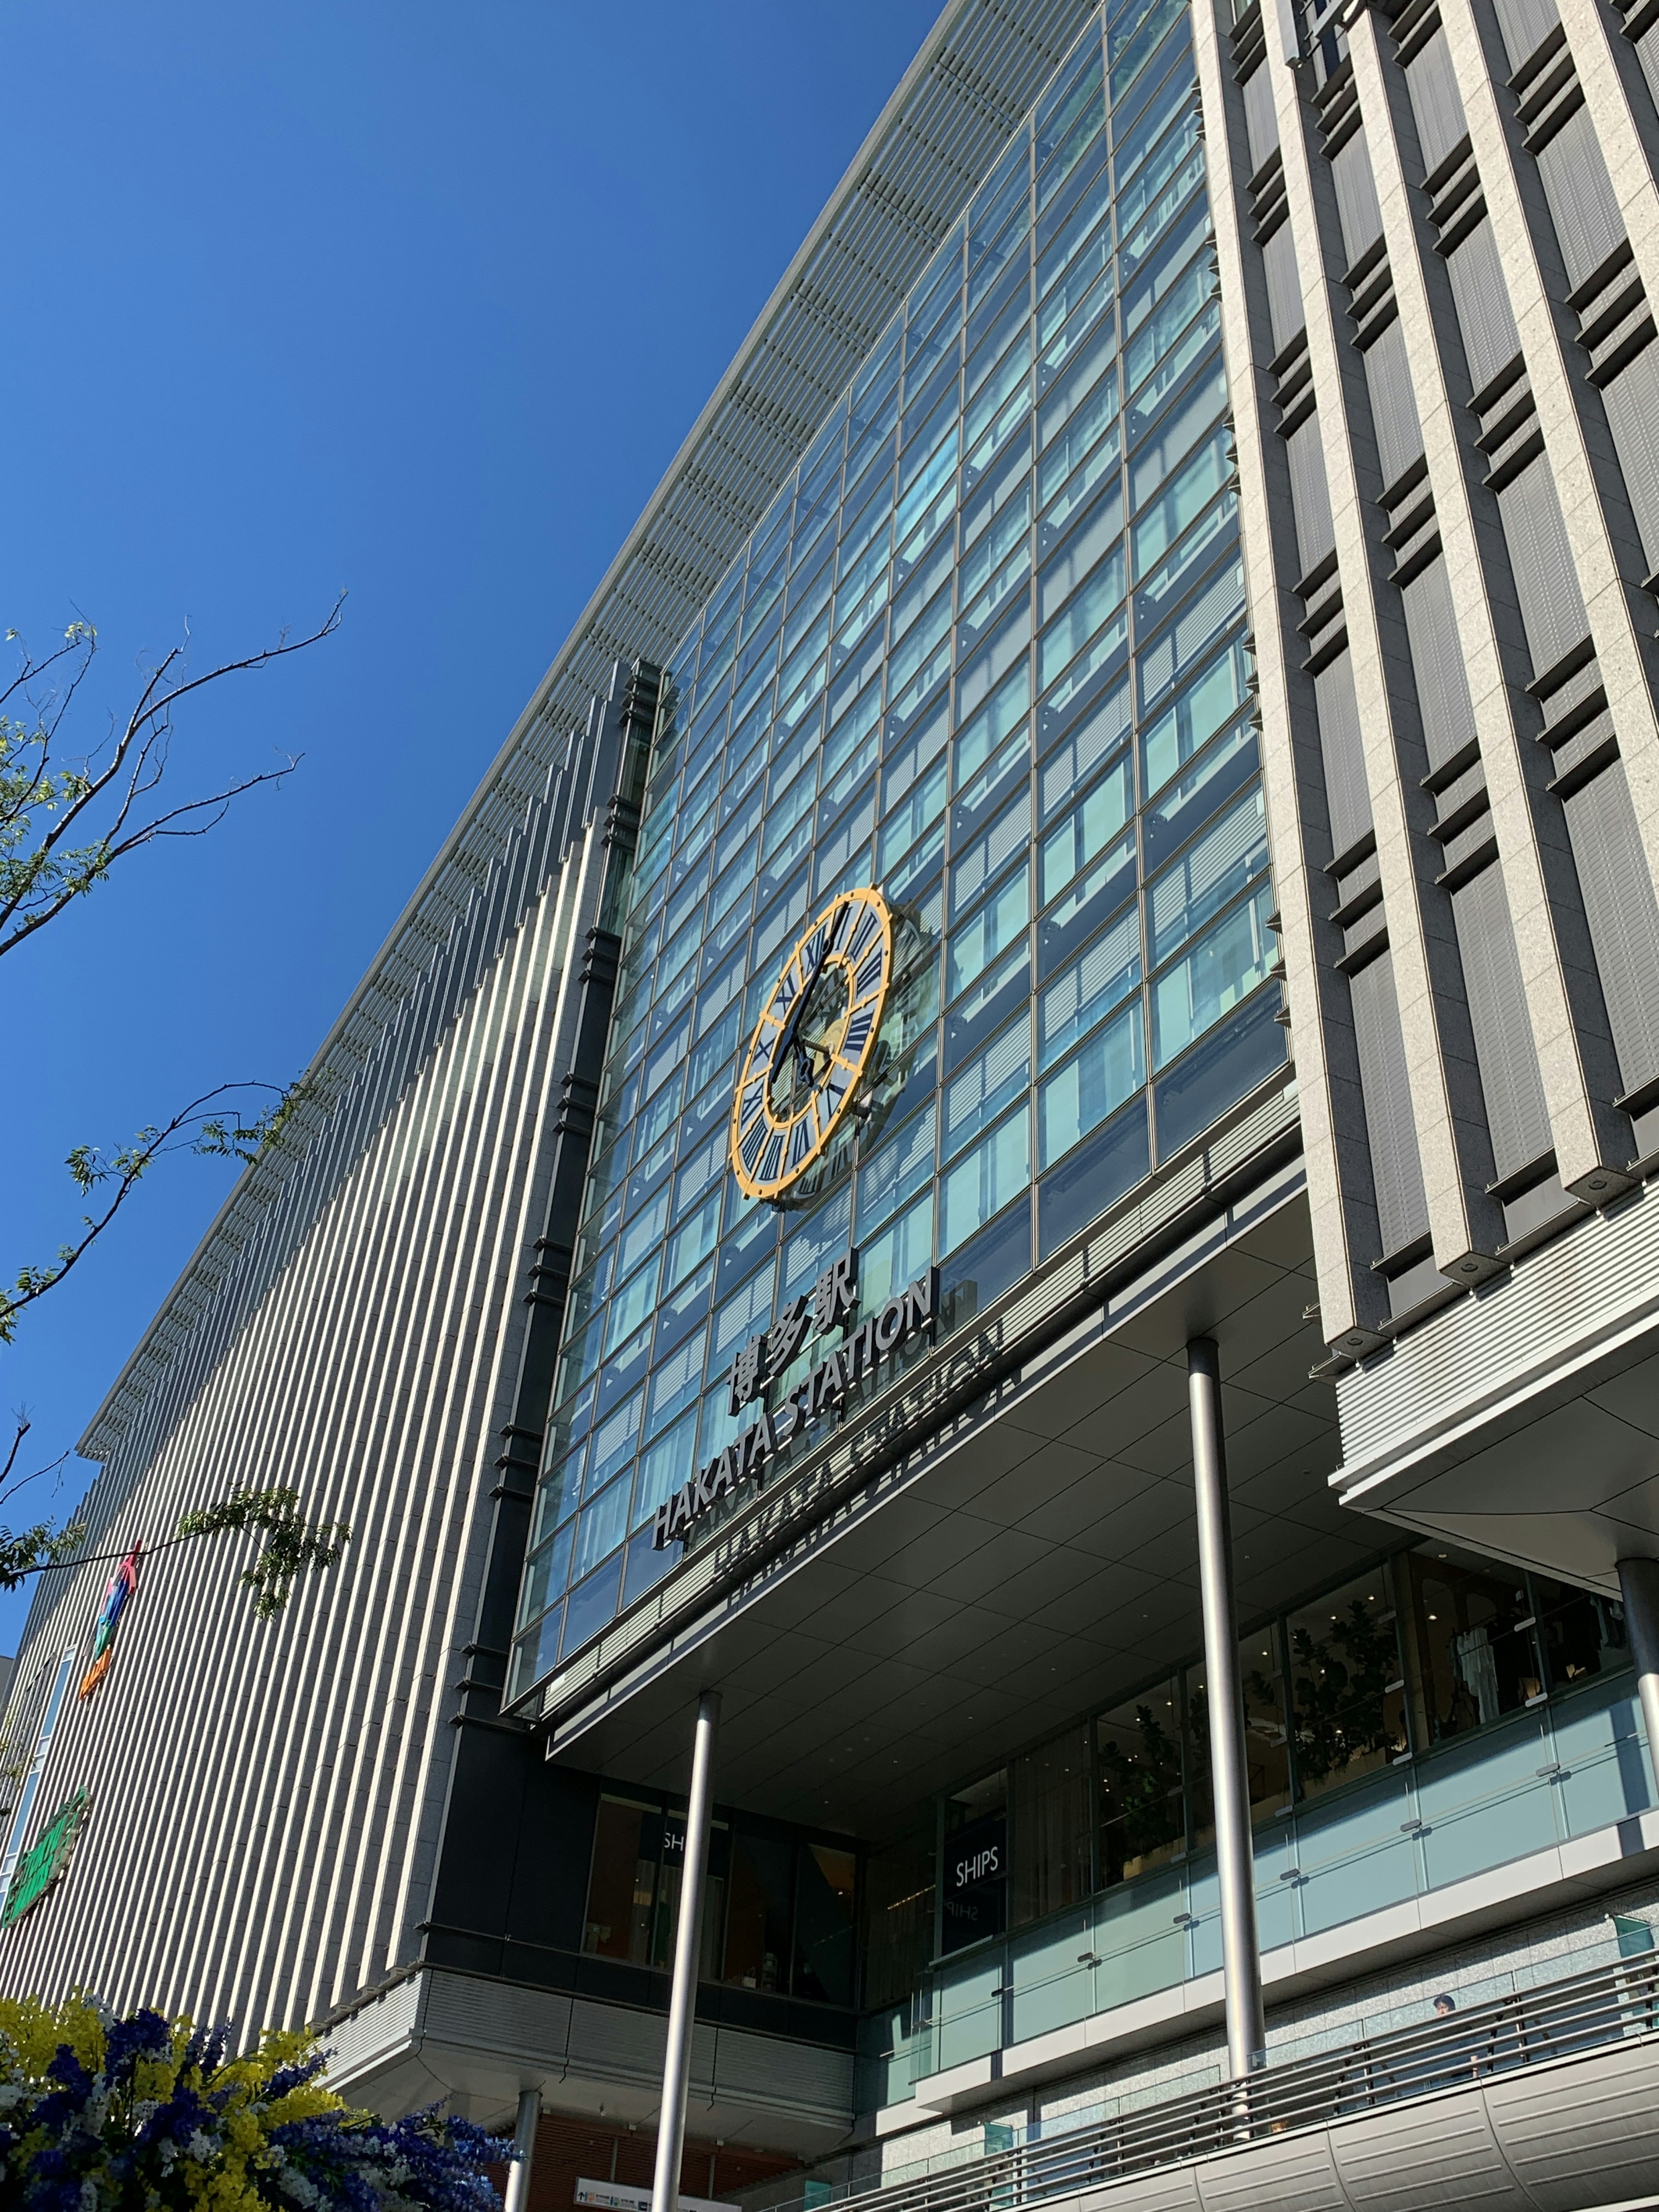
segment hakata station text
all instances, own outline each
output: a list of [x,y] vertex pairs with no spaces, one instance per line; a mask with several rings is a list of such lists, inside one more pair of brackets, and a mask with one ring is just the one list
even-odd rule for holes
[[823,1272],[811,1291],[788,1302],[769,1329],[747,1340],[735,1358],[730,1374],[730,1407],[734,1415],[755,1401],[763,1406],[762,1416],[683,1485],[655,1513],[653,1545],[659,1549],[685,1537],[717,1503],[751,1480],[811,1422],[839,1408],[850,1390],[918,1331],[933,1327],[938,1307],[938,1269],[933,1267],[901,1292],[896,1292],[823,1358],[775,1409],[765,1408],[766,1385],[793,1363],[810,1329],[823,1334],[843,1328],[857,1310],[859,1255],[854,1248]]

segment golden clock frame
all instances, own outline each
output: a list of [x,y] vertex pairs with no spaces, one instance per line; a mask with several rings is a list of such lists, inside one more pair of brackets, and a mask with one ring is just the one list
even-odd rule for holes
[[[773,986],[740,1067],[730,1118],[728,1153],[732,1171],[745,1196],[777,1203],[822,1161],[844,1124],[872,1066],[894,978],[896,957],[896,917],[884,894],[871,887],[856,887],[836,894],[798,940]],[[824,969],[834,964],[846,971],[848,1000],[844,1024],[822,1081],[814,1085],[800,1113],[784,1121],[773,1111],[771,1093],[779,1049],[789,1041],[792,1014]],[[763,1167],[775,1138],[782,1149],[769,1170]],[[820,945],[826,930],[835,933],[828,946]],[[865,926],[871,916],[878,926],[872,933]],[[872,961],[879,951],[879,973],[872,973]]]

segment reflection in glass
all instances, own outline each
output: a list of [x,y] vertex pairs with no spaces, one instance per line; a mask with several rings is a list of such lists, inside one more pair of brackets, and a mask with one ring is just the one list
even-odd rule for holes
[[1096,1725],[1100,1782],[1100,1875],[1103,1884],[1112,1885],[1182,1855],[1186,1846],[1178,1681],[1173,1678],[1129,1703],[1099,1717]]

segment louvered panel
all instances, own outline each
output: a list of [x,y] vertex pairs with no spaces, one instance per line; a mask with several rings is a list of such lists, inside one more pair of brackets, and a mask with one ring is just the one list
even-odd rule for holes
[[1259,172],[1268,157],[1280,143],[1273,94],[1273,78],[1269,64],[1264,59],[1244,82],[1243,94],[1252,174]]
[[1610,428],[1641,538],[1649,575],[1659,570],[1659,345],[1650,344],[1601,392]]
[[1443,29],[1437,29],[1405,71],[1413,112],[1417,123],[1424,175],[1433,173],[1466,134],[1466,123]]
[[1395,484],[1408,467],[1422,457],[1424,446],[1407,356],[1403,329],[1397,314],[1364,351],[1363,358],[1376,436],[1383,489]]
[[1659,908],[1643,854],[1622,761],[1616,760],[1565,802],[1565,811],[1624,1088],[1628,1094],[1659,1076]]
[[1406,1059],[1392,974],[1391,955],[1386,950],[1350,980],[1357,1048],[1383,1255],[1404,1249],[1428,1231],[1427,1205],[1410,1098]]
[[1334,854],[1342,855],[1371,828],[1371,812],[1351,656],[1345,649],[1331,665],[1315,676],[1315,689]]
[[1334,546],[1335,540],[1318,417],[1316,414],[1301,425],[1286,442],[1301,575],[1307,576]]
[[1553,481],[1548,471],[1547,456],[1540,455],[1498,494],[1524,627],[1535,674],[1545,673],[1587,635],[1588,623]]
[[1625,228],[1587,106],[1581,106],[1539,150],[1536,157],[1571,287],[1577,288],[1597,270],[1625,237]]
[[1351,268],[1382,234],[1382,224],[1368,147],[1362,128],[1344,143],[1331,162],[1347,265]]
[[1468,361],[1472,388],[1478,393],[1521,349],[1513,313],[1489,221],[1484,220],[1446,258]]
[[1430,767],[1435,770],[1474,740],[1476,732],[1465,665],[1458,637],[1449,584],[1443,560],[1438,557],[1405,587],[1402,599]]
[[1512,71],[1519,70],[1559,21],[1555,0],[1495,0],[1495,10]]
[[1305,323],[1305,313],[1291,224],[1285,221],[1268,238],[1262,249],[1275,353],[1282,353]]
[[1453,895],[1453,909],[1497,1174],[1502,1179],[1536,1160],[1551,1147],[1549,1120],[1526,1002],[1525,991],[1500,869],[1495,862]]

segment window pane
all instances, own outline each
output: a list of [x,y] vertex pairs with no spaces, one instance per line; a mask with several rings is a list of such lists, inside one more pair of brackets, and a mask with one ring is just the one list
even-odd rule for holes
[[854,1944],[856,1858],[851,1850],[810,1843],[799,1851],[793,1989],[797,1996],[849,2006],[854,1997]]
[[1267,850],[1263,796],[1259,784],[1230,807],[1174,866],[1148,885],[1150,958],[1160,963],[1267,867]]
[[1010,1773],[1010,1807],[1012,1827],[1010,1917],[1014,1925],[1080,1900],[1090,1890],[1091,1861],[1089,1757],[1086,1731],[1079,1729],[1013,1762]]
[[1524,1580],[1519,1571],[1465,1553],[1430,1546],[1409,1555],[1405,1564],[1409,1576],[1428,1725],[1436,1740],[1465,1733],[1522,1707],[1542,1693],[1541,1670]]
[[1030,1180],[1029,1109],[1024,1106],[942,1177],[940,1250],[950,1253],[1016,1195]]
[[1141,1035],[1141,1006],[1138,997],[1120,1017],[1088,1040],[1073,1059],[1042,1084],[1039,1094],[1039,1166],[1044,1169],[1103,1122],[1146,1080]]
[[1407,1750],[1403,1678],[1396,1620],[1382,1566],[1290,1618],[1288,1624],[1297,1767],[1299,1789],[1305,1796],[1385,1764]]
[[1206,932],[1182,960],[1155,981],[1152,988],[1153,1066],[1160,1068],[1261,984],[1276,954],[1267,919],[1273,908],[1271,886],[1265,884]]
[[662,1838],[662,1820],[658,1811],[601,1797],[597,1816],[582,1946],[587,1954],[644,1964],[651,1958],[652,1924]]
[[789,1949],[794,1847],[787,1838],[738,1833],[732,1837],[729,1900],[722,1978],[743,1988],[774,1991],[782,1987]]
[[1541,1577],[1534,1577],[1534,1589],[1552,1687],[1561,1688],[1597,1674],[1622,1668],[1632,1662],[1623,1607],[1617,1601]]
[[1174,1678],[1098,1718],[1096,1726],[1100,1780],[1099,1818],[1101,1880],[1106,1886],[1127,1880],[1180,1854],[1186,1848],[1178,1685]]
[[1030,1083],[1029,1018],[1021,1018],[950,1082],[945,1094],[945,1149],[947,1158],[987,1126]]

